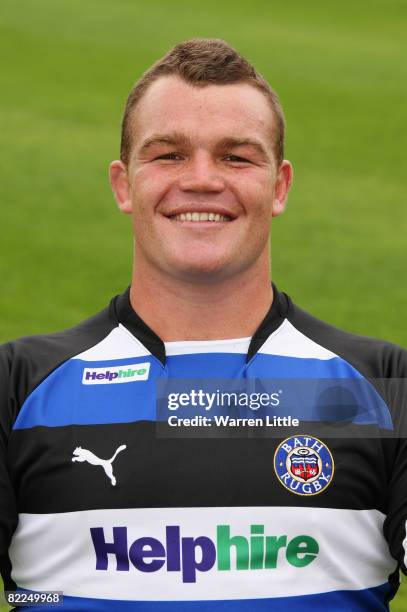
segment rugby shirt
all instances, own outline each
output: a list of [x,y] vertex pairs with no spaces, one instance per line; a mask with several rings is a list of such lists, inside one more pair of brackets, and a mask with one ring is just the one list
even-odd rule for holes
[[[36,606],[33,610],[169,612],[347,610],[386,610],[397,588],[399,568],[405,571],[407,500],[407,449],[405,432],[407,353],[396,345],[346,333],[318,320],[295,306],[287,295],[274,288],[273,305],[253,337],[228,340],[163,343],[132,309],[128,290],[113,299],[106,309],[78,326],[59,333],[22,338],[0,347],[0,568],[7,590],[63,591],[63,606]],[[182,389],[188,380],[244,381],[243,389],[272,391],[274,415],[296,416],[302,426],[257,427],[257,423],[238,428],[224,423],[219,427],[170,427],[157,406],[163,388]],[[235,416],[250,412],[234,405],[222,413]],[[179,403],[170,410],[174,419],[186,412]],[[194,413],[217,414],[198,405]],[[337,393],[342,380],[349,387]]]

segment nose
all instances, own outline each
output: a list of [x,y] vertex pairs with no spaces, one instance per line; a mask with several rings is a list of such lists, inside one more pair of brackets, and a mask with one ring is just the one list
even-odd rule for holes
[[179,178],[179,186],[181,190],[195,192],[221,192],[226,187],[221,173],[221,169],[217,167],[216,162],[209,153],[202,151],[195,154],[184,167],[182,173]]

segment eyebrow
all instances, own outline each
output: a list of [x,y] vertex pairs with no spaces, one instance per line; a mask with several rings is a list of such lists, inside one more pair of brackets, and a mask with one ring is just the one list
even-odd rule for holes
[[189,139],[182,134],[177,132],[174,132],[169,134],[154,134],[150,137],[146,139],[143,143],[140,148],[139,153],[144,153],[151,147],[158,144],[179,145],[186,145],[190,143],[190,139]]
[[[167,134],[154,134],[150,137],[146,139],[140,147],[139,154],[146,153],[148,149],[155,145],[165,144],[170,145],[186,146],[191,144],[191,140],[183,134],[178,132],[175,132]],[[217,143],[216,147],[222,150],[227,149],[235,148],[243,146],[248,146],[254,148],[263,158],[270,159],[269,155],[263,145],[259,141],[248,138],[225,137]]]

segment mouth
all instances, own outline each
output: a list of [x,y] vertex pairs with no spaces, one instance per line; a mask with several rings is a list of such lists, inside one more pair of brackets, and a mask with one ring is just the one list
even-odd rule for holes
[[202,211],[204,212],[191,211],[180,213],[179,214],[171,215],[168,218],[175,221],[188,222],[200,222],[223,223],[232,221],[232,217],[219,213],[210,212]]

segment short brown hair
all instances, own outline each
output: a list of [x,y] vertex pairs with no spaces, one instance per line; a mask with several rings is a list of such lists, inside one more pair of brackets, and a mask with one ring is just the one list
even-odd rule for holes
[[268,83],[255,69],[249,62],[226,42],[220,39],[190,39],[176,45],[163,57],[151,66],[136,83],[133,87],[128,97],[122,122],[121,147],[120,155],[123,163],[128,164],[131,147],[131,118],[134,109],[150,85],[160,77],[171,75],[178,75],[186,82],[198,87],[202,87],[209,84],[216,84],[223,85],[240,82],[252,85],[261,91],[267,98],[272,109],[276,125],[273,146],[277,164],[280,165],[284,156],[284,137],[285,125],[284,114],[277,95]]

